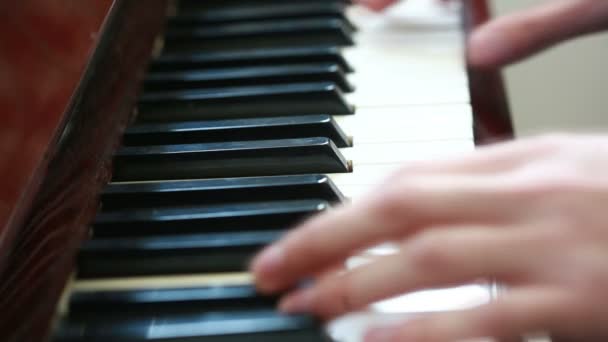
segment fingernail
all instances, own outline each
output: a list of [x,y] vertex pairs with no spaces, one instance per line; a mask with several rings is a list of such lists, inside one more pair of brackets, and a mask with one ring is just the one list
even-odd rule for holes
[[271,246],[253,261],[252,268],[257,280],[263,289],[274,290],[275,283],[274,285],[276,275],[279,274],[281,266],[283,262],[283,250],[277,246]]
[[279,310],[285,313],[302,313],[311,311],[312,307],[313,296],[311,292],[304,290],[288,296],[281,301],[279,305]]
[[381,328],[374,328],[369,331],[365,336],[365,342],[398,342],[399,338],[398,337],[398,330],[394,328],[385,327]]

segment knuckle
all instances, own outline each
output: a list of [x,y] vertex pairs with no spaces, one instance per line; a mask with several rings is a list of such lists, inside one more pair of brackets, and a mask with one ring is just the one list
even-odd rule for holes
[[423,270],[441,269],[450,264],[451,258],[448,247],[450,243],[438,232],[429,232],[414,241],[411,245],[408,257],[415,268]]
[[356,310],[359,308],[358,294],[356,292],[350,277],[344,276],[337,280],[335,284],[330,286],[323,296],[317,301],[317,306],[324,308],[320,310],[326,317],[332,317]]
[[560,249],[564,254],[572,248],[573,244],[578,244],[578,240],[580,239],[579,234],[571,228],[571,226],[564,218],[559,217],[550,224],[545,227],[539,227],[538,230],[537,239],[540,243],[549,245]]
[[531,191],[540,195],[551,195],[569,193],[583,186],[584,182],[576,177],[565,172],[561,172],[553,175],[546,175],[534,183],[530,182],[529,186]]
[[292,232],[292,234],[284,241],[283,246],[284,246],[283,251],[285,259],[292,260],[296,260],[302,256],[317,255],[316,248],[318,245],[314,244],[313,238],[301,231]]
[[508,325],[511,321],[506,312],[497,307],[486,310],[483,315],[477,315],[476,319],[473,319],[471,323],[473,325],[473,329],[484,335],[492,336],[501,335],[504,330],[508,330]]
[[[310,218],[297,228],[287,232],[285,237],[281,240],[283,244],[285,252],[292,259],[300,263],[306,263],[311,260],[321,259],[327,257],[327,254],[331,254],[334,247],[327,243],[327,237],[325,233],[327,224],[322,221],[326,218],[327,214],[324,214]],[[308,258],[301,259],[304,255]]]
[[438,336],[437,324],[436,320],[432,317],[420,317],[413,319],[400,329],[399,334],[399,340],[402,341],[430,342],[434,342],[442,339],[443,336]]
[[413,188],[408,185],[404,185],[402,181],[399,185],[391,187],[378,199],[376,210],[380,217],[385,220],[398,221],[406,217],[407,214],[412,212],[408,209],[410,206],[410,199],[413,189]]
[[341,313],[349,312],[357,309],[358,307],[357,303],[356,298],[352,293],[352,292],[348,290],[351,287],[346,286],[346,290],[343,291],[337,294],[338,308]]
[[[555,172],[547,173],[545,168],[530,170],[522,170],[517,180],[509,185],[512,191],[527,199],[533,198],[559,200],[567,196],[570,200],[572,195],[585,190],[591,185],[589,180],[581,176],[574,170],[560,166],[560,168],[553,168]],[[554,200],[550,202],[554,205]]]

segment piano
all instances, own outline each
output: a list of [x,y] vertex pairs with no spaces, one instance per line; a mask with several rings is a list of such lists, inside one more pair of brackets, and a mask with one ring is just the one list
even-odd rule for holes
[[[2,185],[0,189],[0,336],[3,341],[231,341],[359,341],[366,326],[442,310],[452,310],[485,303],[500,293],[491,280],[456,288],[417,292],[374,304],[370,308],[326,324],[306,315],[288,316],[275,311],[276,298],[258,295],[246,270],[250,256],[285,233],[294,224],[344,201],[354,201],[402,163],[470,152],[477,145],[512,137],[513,132],[500,72],[470,70],[466,67],[464,41],[469,31],[489,18],[488,5],[482,0],[464,1],[462,5],[440,5],[430,0],[407,1],[383,14],[372,13],[347,0],[213,0],[149,1],[113,0],[57,2],[40,0],[0,3],[0,107],[5,113],[0,124]],[[390,243],[373,248],[349,261],[347,267],[355,267],[375,254],[392,252]]]

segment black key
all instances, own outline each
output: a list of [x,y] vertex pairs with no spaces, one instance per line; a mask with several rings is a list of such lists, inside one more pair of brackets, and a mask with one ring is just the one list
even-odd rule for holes
[[335,18],[348,21],[344,14],[346,8],[346,4],[338,2],[332,2],[292,3],[291,1],[288,3],[272,4],[263,6],[240,6],[209,8],[201,11],[192,10],[180,13],[175,17],[169,18],[169,26],[178,27],[202,25],[210,25],[228,23],[243,21],[266,21],[280,19],[296,19],[316,17]]
[[340,49],[336,47],[302,47],[300,48],[284,48],[254,49],[220,52],[208,52],[164,54],[152,62],[150,68],[151,71],[170,71],[194,69],[238,67],[263,66],[274,66],[307,63],[331,63],[339,65],[341,69],[347,72],[353,72],[352,68],[344,58],[341,53]]
[[[285,4],[285,0],[207,0],[203,1],[197,0],[181,0],[179,3],[179,13],[186,13],[194,11],[199,11],[217,8],[237,7],[246,6],[254,6],[261,7],[274,5]],[[301,4],[322,3],[351,4],[352,0],[290,0],[289,3],[294,5]]]
[[93,226],[93,238],[126,237],[136,237],[166,235],[201,234],[206,233],[258,231],[275,231],[285,229],[312,215],[326,210],[330,204],[321,200],[297,200],[287,201],[244,203],[202,206],[190,206],[166,208],[134,209],[117,210],[98,214]]
[[309,116],[300,116],[222,120],[167,123],[158,123],[136,124],[128,128],[124,136],[123,144],[127,146],[185,144],[219,142],[302,138],[319,137],[326,137],[332,140],[337,147],[346,147],[351,146],[350,140],[330,115],[311,115]]
[[140,99],[138,120],[142,122],[190,121],[210,119],[224,119],[248,117],[306,115],[322,113],[331,114],[350,114],[354,113],[354,108],[346,103],[343,95],[338,86],[330,82],[299,83],[265,86],[237,87],[197,90],[150,93],[144,94]]
[[205,205],[242,202],[315,199],[321,199],[331,203],[343,201],[343,197],[335,185],[326,175],[295,175],[291,176],[256,177],[248,178],[226,178],[202,180],[123,183],[112,183],[105,188],[101,196],[103,211],[110,211],[114,209],[193,205]]
[[316,173],[341,173],[350,171],[350,166],[330,139],[326,138],[304,138],[300,139],[268,140],[198,144],[128,147],[121,148],[115,156],[114,181],[159,180],[240,177],[265,176]]
[[284,230],[273,230],[269,231],[254,231],[238,232],[133,238],[116,238],[94,239],[87,242],[83,245],[78,256],[78,274],[80,278],[124,277],[148,275],[182,274],[233,272],[243,272],[247,270],[252,258],[264,247],[278,240],[283,234]]
[[119,341],[124,342],[151,341],[192,342],[198,341],[221,342],[263,341],[268,342],[294,342],[329,341],[320,324],[310,316],[298,315],[285,315],[270,311],[254,311],[239,313],[218,313],[175,315],[159,315],[143,318],[117,320],[110,318],[100,320],[82,321],[75,319],[64,320],[59,326],[54,338],[55,342],[98,342]]
[[315,82],[322,82],[327,81],[335,83],[343,92],[353,92],[353,87],[347,80],[344,72],[339,65],[330,63],[310,63],[279,66],[263,66],[217,69],[163,72],[152,72],[147,75],[144,81],[144,91],[161,91],[186,89],[196,89],[271,84],[281,84]]
[[89,319],[96,316],[101,317],[112,315],[128,316],[165,313],[190,312],[224,312],[250,310],[272,310],[277,306],[278,296],[266,296],[259,294],[253,285],[240,285],[238,286],[221,286],[186,288],[179,288],[144,290],[132,290],[85,292],[75,292],[71,294],[69,304],[69,316]]
[[248,22],[192,28],[171,28],[166,31],[165,38],[165,51],[195,51],[228,50],[251,48],[319,46],[351,46],[355,44],[352,38],[353,31],[348,22],[343,20],[331,19],[305,19],[277,20],[269,22]]

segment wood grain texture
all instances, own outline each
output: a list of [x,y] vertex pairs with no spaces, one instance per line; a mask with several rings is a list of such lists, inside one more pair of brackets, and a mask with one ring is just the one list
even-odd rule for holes
[[0,134],[3,148],[0,159],[0,169],[4,177],[0,186],[0,272],[0,341],[42,341],[47,337],[59,296],[73,267],[78,246],[88,233],[87,226],[97,210],[99,190],[110,179],[111,157],[134,106],[137,90],[151,52],[154,38],[162,26],[166,5],[164,1],[107,0],[93,1],[28,0],[19,2],[4,2],[0,6],[0,62],[0,107],[3,112]]
[[41,175],[48,165],[50,148],[59,137],[73,93],[82,77],[84,69],[91,55],[103,22],[113,1],[105,0],[84,3],[78,0],[64,1],[47,1],[25,0],[21,1],[4,1],[0,6],[0,109],[2,113],[2,122],[0,126],[0,174],[4,176],[0,180],[0,269],[2,269],[17,228],[22,226],[34,195],[39,190]]

